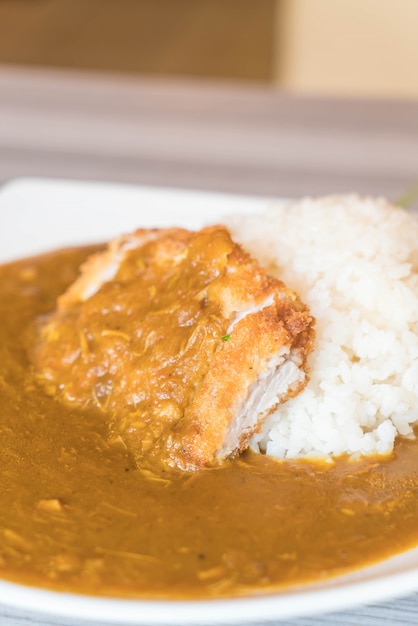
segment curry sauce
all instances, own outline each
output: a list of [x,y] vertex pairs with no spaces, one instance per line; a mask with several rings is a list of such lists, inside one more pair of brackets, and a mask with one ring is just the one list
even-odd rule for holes
[[229,597],[269,591],[304,582],[327,578],[373,562],[418,544],[418,442],[409,438],[399,441],[391,458],[338,459],[334,462],[279,461],[249,453],[215,467],[189,474],[175,471],[157,475],[138,469],[133,458],[123,446],[109,442],[105,417],[93,408],[82,410],[65,406],[45,394],[35,380],[28,357],[36,318],[54,308],[56,297],[75,279],[79,266],[91,249],[61,251],[1,267],[0,272],[0,577],[24,584],[96,595],[138,598],[192,598]]

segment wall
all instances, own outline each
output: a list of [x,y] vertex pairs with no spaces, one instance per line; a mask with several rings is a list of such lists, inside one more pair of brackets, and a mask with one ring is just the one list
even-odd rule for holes
[[295,92],[318,94],[418,98],[418,0],[0,0],[0,63],[100,70],[152,75],[184,76],[262,82]]
[[276,83],[287,89],[300,92],[395,97],[418,97],[418,0],[281,0],[282,14],[277,26],[278,34],[276,53]]

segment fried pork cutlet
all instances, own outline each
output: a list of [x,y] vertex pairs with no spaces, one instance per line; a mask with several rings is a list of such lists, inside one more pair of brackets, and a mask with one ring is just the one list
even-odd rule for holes
[[33,356],[37,374],[48,393],[56,395],[65,403],[81,408],[96,407],[107,416],[111,438],[123,441],[134,454],[139,464],[160,463],[185,470],[192,470],[240,452],[247,447],[249,438],[271,411],[288,398],[298,393],[306,383],[306,359],[313,342],[312,317],[296,295],[277,279],[268,276],[242,248],[232,241],[227,230],[220,225],[193,232],[181,229],[141,230],[111,241],[106,251],[93,255],[84,265],[80,276],[58,300],[57,308],[42,325]]

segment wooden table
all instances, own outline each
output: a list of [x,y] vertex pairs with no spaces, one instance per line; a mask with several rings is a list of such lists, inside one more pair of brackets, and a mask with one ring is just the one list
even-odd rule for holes
[[0,66],[0,181],[24,175],[104,180],[269,195],[294,196],[355,191],[397,198],[418,176],[418,103],[333,100],[291,97],[266,88],[240,85],[129,79],[115,76],[83,75],[20,70]]
[[[292,196],[355,192],[398,198],[418,177],[418,103],[322,99],[294,97],[256,86],[145,79],[140,80],[117,76],[61,73],[0,67],[0,183],[21,176],[30,176],[107,181],[267,195]],[[418,623],[418,598],[418,594],[399,600],[359,609],[283,622],[295,626],[329,624],[377,626]],[[3,626],[56,625],[81,623],[55,620],[0,607],[0,622]]]

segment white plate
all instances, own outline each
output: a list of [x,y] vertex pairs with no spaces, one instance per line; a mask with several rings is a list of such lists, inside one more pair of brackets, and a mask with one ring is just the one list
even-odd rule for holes
[[[0,262],[68,245],[100,241],[138,227],[181,225],[192,228],[219,221],[223,215],[235,212],[262,211],[271,200],[260,198],[242,197],[219,194],[88,183],[25,179],[9,183],[0,192]],[[126,624],[241,624],[282,619],[353,607],[357,605],[384,600],[418,590],[418,548],[374,566],[318,584],[307,585],[269,596],[230,600],[181,602],[163,601],[132,601],[96,598],[40,590],[0,581],[0,603],[25,611],[37,611],[59,617],[93,620],[104,623],[114,622]]]

